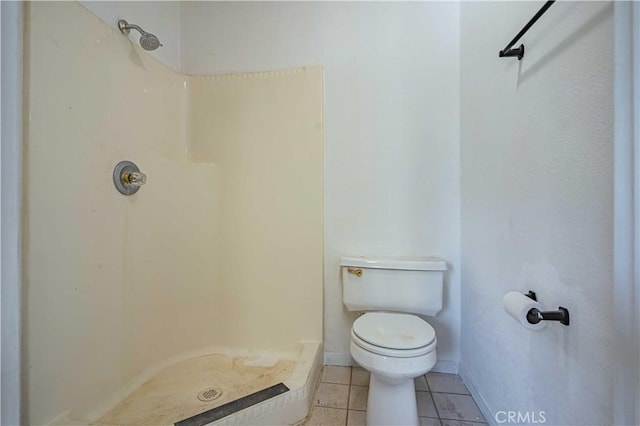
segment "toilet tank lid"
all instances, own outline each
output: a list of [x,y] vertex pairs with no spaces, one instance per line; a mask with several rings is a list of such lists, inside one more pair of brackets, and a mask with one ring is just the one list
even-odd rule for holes
[[340,257],[340,265],[347,267],[382,269],[415,270],[434,271],[442,271],[447,270],[446,262],[442,259],[435,257],[379,257],[357,256]]

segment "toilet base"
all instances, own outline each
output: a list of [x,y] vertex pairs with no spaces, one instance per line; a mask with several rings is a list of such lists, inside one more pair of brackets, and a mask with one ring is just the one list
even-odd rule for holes
[[401,426],[418,426],[418,416],[414,382],[414,379],[395,380],[389,381],[375,374],[371,374],[366,415],[366,422],[367,426],[387,426],[392,425]]

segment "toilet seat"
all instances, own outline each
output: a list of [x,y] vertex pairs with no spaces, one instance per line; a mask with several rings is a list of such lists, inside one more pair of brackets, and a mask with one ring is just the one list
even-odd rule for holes
[[417,316],[408,314],[378,312],[363,314],[354,322],[351,332],[353,342],[364,349],[380,355],[403,358],[421,356],[434,350],[437,342],[435,332],[432,326]]

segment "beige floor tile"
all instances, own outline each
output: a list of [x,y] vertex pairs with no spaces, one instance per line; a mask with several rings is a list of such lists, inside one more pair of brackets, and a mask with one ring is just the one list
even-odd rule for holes
[[366,424],[365,420],[366,418],[366,412],[364,411],[359,411],[349,410],[348,413],[347,422],[347,426],[365,426]]
[[326,383],[320,383],[319,387],[316,393],[314,405],[323,407],[347,409],[348,404],[349,386],[347,385]]
[[437,418],[419,417],[419,425],[422,426],[441,426],[441,421]]
[[434,401],[441,419],[460,420],[476,422],[483,422],[485,421],[480,411],[472,397],[470,395],[466,395],[447,393],[432,393]]
[[419,416],[424,417],[438,418],[438,413],[435,406],[430,393],[428,392],[416,392],[417,405],[418,411]]
[[431,391],[434,392],[454,393],[461,394],[469,394],[468,390],[459,376],[455,374],[437,373],[428,373],[426,377]]
[[351,367],[333,366],[325,366],[324,369],[321,382],[329,383],[342,384],[350,385]]
[[348,406],[350,410],[366,410],[367,406],[368,391],[369,387],[357,386],[351,386],[350,390],[349,401],[349,406]]
[[415,389],[417,391],[429,391],[429,388],[427,384],[427,381],[424,375],[423,375],[414,379]]
[[345,410],[321,407],[314,407],[311,417],[305,425],[310,426],[317,426],[321,425],[328,426],[341,426],[346,424],[347,411]]
[[352,372],[351,385],[365,386],[369,386],[370,374],[368,371],[360,367],[353,367]]

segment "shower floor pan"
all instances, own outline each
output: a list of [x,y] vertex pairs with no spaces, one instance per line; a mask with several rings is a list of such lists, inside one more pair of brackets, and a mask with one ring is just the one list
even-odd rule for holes
[[257,366],[251,357],[218,355],[206,355],[182,361],[162,370],[123,399],[94,422],[78,422],[67,419],[55,424],[78,424],[102,426],[111,425],[164,425],[193,426],[216,425],[285,425],[298,423],[307,416],[319,378],[322,365],[320,343],[302,343],[297,361],[281,359],[269,366]]

